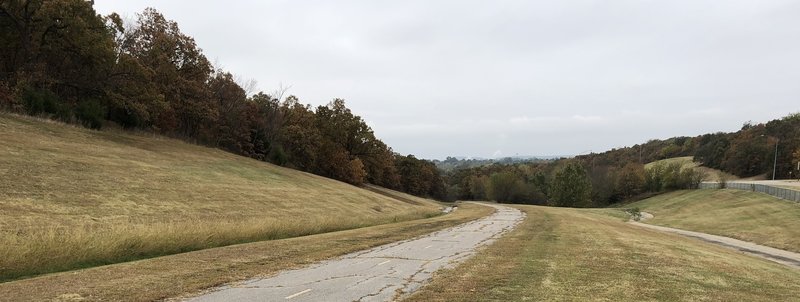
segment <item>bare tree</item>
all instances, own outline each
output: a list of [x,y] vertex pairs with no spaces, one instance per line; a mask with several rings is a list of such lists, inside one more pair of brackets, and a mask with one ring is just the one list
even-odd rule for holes
[[257,80],[250,78],[246,78],[238,74],[234,76],[234,78],[235,82],[243,89],[248,97],[252,96],[253,95],[257,92],[257,88],[258,84]]

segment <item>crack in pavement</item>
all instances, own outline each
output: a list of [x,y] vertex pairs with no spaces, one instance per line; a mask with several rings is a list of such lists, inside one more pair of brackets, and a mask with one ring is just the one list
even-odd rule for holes
[[226,286],[194,298],[189,301],[250,301],[283,300],[289,298],[293,301],[390,301],[398,299],[413,292],[428,282],[436,271],[444,268],[451,267],[475,254],[475,249],[492,243],[515,227],[525,218],[525,214],[518,210],[503,206],[486,204],[496,209],[495,213],[480,219],[411,239],[392,243],[353,253],[335,259],[324,261],[312,266],[295,270],[285,271],[271,277],[244,281],[241,286]]
[[[383,276],[374,275],[372,276],[368,276],[367,278],[360,280],[353,284],[347,287],[348,288],[353,288],[358,286],[364,283],[377,278],[382,277]],[[391,271],[390,274],[395,272]]]
[[374,293],[372,293],[359,297],[359,299],[353,301],[357,301],[359,302],[364,301],[364,299],[371,297],[375,297],[379,295],[385,290],[394,286],[396,286],[392,284],[389,284],[379,289],[378,292]]
[[359,257],[356,259],[395,259],[400,260],[419,261],[427,261],[427,259],[419,259],[402,257],[392,256],[376,256],[374,257]]
[[395,295],[392,300],[396,300],[403,295],[409,293],[407,292],[411,292],[407,290],[410,286],[410,284],[415,282],[414,279],[416,276],[425,271],[425,267],[423,267],[429,263],[426,263],[417,271],[410,276],[404,279],[404,282],[402,283],[400,288],[396,290]]
[[362,275],[356,274],[349,274],[351,275],[338,276],[334,276],[330,277],[320,280],[316,280],[311,282],[303,283],[302,283],[298,285],[306,286],[314,284],[333,280],[345,278],[351,278],[360,276]]

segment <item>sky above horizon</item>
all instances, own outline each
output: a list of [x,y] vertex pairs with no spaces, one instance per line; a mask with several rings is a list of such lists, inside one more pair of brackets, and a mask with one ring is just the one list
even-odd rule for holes
[[367,121],[378,137],[399,153],[432,159],[456,156],[488,158],[521,155],[575,155],[633,145],[647,140],[737,130],[747,121],[764,122],[800,111],[800,1],[366,1],[186,1],[120,1],[96,0],[95,9],[103,15],[115,12],[131,20],[147,7],[153,7],[178,24],[183,32],[193,37],[216,67],[257,82],[257,90],[271,92],[285,86],[304,103],[323,105],[335,98],[344,98],[348,107]]

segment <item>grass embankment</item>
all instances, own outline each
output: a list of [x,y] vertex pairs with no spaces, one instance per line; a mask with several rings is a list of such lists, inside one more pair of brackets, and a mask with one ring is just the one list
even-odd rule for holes
[[412,204],[336,181],[238,156],[218,150],[184,143],[175,140],[117,131],[94,131],[32,118],[0,114],[0,268],[0,281],[45,273],[126,261],[238,243],[298,236],[429,217],[438,215],[440,206],[432,201],[422,201]]
[[424,204],[431,201],[430,200],[402,192],[389,189],[377,186],[367,184],[363,187],[370,191],[395,199],[412,204]]
[[644,211],[654,214],[655,218],[645,221],[647,223],[724,236],[800,253],[800,204],[784,200],[765,194],[733,189],[717,190],[709,189],[671,192],[627,205],[627,207],[637,207]]
[[736,180],[740,178],[736,176],[716,169],[700,166],[700,163],[694,162],[692,156],[688,156],[686,157],[680,157],[670,158],[649,163],[645,165],[646,170],[647,169],[655,165],[661,164],[665,165],[676,164],[680,164],[682,169],[690,168],[703,173],[704,175],[704,181],[719,181],[721,177],[727,180]]
[[294,238],[249,243],[210,249],[68,272],[58,273],[0,284],[0,301],[151,301],[177,297],[219,285],[261,276],[269,276],[281,271],[315,263],[321,260],[425,234],[479,218],[491,214],[494,210],[488,207],[465,203],[459,210],[447,215],[437,217]]
[[409,301],[706,301],[793,301],[800,295],[800,271],[697,240],[638,227],[625,223],[627,216],[620,210],[586,210],[529,206],[516,206],[527,213],[527,219],[517,228],[454,269],[436,274],[432,283],[410,297]]

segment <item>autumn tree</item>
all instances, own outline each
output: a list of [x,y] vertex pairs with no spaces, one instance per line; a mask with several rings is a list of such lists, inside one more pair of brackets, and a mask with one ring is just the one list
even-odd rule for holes
[[400,188],[402,191],[421,196],[426,196],[441,199],[445,199],[447,191],[444,184],[444,180],[435,165],[431,162],[426,160],[418,159],[412,155],[405,156],[401,155],[395,155],[395,161],[396,169],[400,177]]
[[795,166],[798,168],[795,168],[795,178],[800,178],[800,148],[797,148],[792,154],[792,159],[793,166]]
[[210,80],[213,70],[211,64],[196,44],[193,38],[181,32],[176,22],[167,19],[154,8],[146,8],[143,13],[137,15],[137,20],[133,28],[127,29],[127,34],[122,44],[121,51],[132,56],[143,66],[157,92],[153,97],[164,100],[164,107],[155,112],[154,126],[165,133],[175,133],[190,138],[198,138],[203,141],[211,140],[218,117],[218,112],[206,84]]
[[396,162],[397,170],[401,177],[401,189],[406,192],[417,195],[421,195],[426,193],[425,175],[422,174],[422,163],[412,155],[404,156],[400,155],[396,155],[395,162]]
[[628,163],[620,170],[618,175],[615,189],[622,199],[628,199],[642,192],[645,184],[645,172],[644,165],[637,163]]
[[317,165],[317,159],[322,138],[322,134],[317,127],[316,117],[313,111],[310,110],[310,106],[301,104],[295,96],[289,96],[281,105],[282,114],[284,121],[284,125],[280,130],[277,141],[278,145],[273,148],[273,150],[279,149],[285,152],[290,166],[304,171],[312,171]]
[[549,204],[553,206],[580,207],[588,207],[592,205],[591,198],[591,183],[586,171],[581,165],[575,162],[570,162],[554,172],[549,189]]
[[10,0],[0,2],[0,68],[0,82],[10,90],[16,100],[12,107],[26,108],[29,113],[48,113],[66,121],[78,120],[93,128],[99,128],[105,118],[105,106],[104,83],[114,63],[113,40],[102,19],[97,17],[91,5],[85,1],[73,0]]
[[754,176],[763,173],[768,169],[767,159],[772,157],[771,146],[774,146],[774,139],[770,145],[769,137],[760,135],[761,131],[757,128],[752,128],[743,131],[738,135],[732,139],[730,145],[726,151],[721,165],[722,169],[736,175],[744,177]]
[[507,202],[516,201],[515,197],[523,194],[523,184],[520,177],[509,171],[505,171],[503,172],[495,173],[490,176],[489,179],[487,191],[487,198],[494,201]]
[[359,160],[350,156],[348,152],[341,147],[328,140],[324,140],[320,146],[321,152],[318,153],[316,167],[314,171],[316,174],[344,181],[352,184],[359,185],[363,183],[365,174],[363,170],[363,163]]
[[400,176],[396,168],[394,153],[391,148],[387,146],[380,140],[376,140],[373,147],[376,150],[370,156],[362,157],[361,160],[365,162],[364,167],[367,173],[367,181],[373,184],[389,188],[396,189],[400,188]]
[[479,176],[477,175],[472,175],[468,180],[468,187],[470,190],[471,199],[478,200],[488,200],[489,198],[488,190],[489,184],[489,177],[484,175]]
[[254,107],[256,117],[253,119],[250,131],[251,140],[253,147],[253,157],[262,160],[268,161],[280,165],[285,165],[288,161],[288,156],[279,141],[281,130],[284,126],[284,111],[281,107],[280,100],[263,92],[259,92],[249,98],[248,102],[250,106]]
[[251,96],[253,85],[239,81],[230,73],[212,66],[192,37],[182,32],[177,24],[152,8],[147,8],[129,25],[116,13],[101,17],[94,10],[90,1],[74,0],[0,0],[0,109],[53,117],[68,122],[79,122],[88,127],[98,128],[108,121],[129,129],[138,129],[171,136],[336,179],[357,185],[367,182],[420,195],[443,198],[448,194],[442,175],[433,163],[410,156],[400,156],[378,138],[364,120],[346,107],[343,99],[336,99],[329,104],[312,109],[293,96],[282,99],[285,89],[272,94],[258,93]]
[[617,176],[616,168],[609,165],[594,165],[587,170],[591,185],[592,200],[594,201],[596,205],[603,205],[611,203],[616,198],[614,190]]

